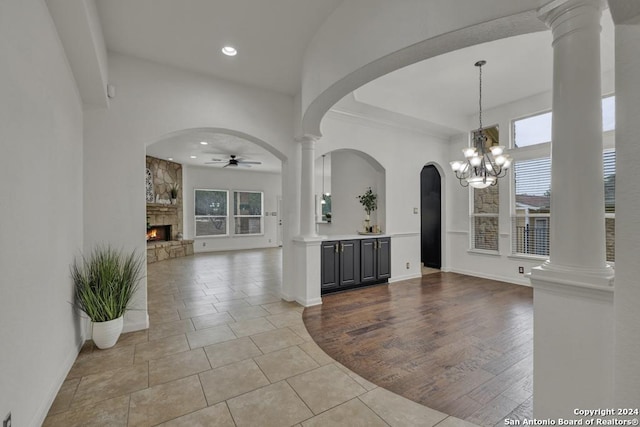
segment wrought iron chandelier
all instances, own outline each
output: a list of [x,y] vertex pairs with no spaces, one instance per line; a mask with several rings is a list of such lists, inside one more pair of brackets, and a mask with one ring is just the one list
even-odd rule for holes
[[462,186],[466,187],[470,186],[481,189],[497,184],[497,179],[506,176],[507,170],[513,161],[510,156],[504,153],[505,146],[494,145],[486,147],[487,137],[483,128],[482,119],[482,66],[486,64],[486,60],[479,60],[474,65],[479,68],[479,129],[473,133],[473,146],[465,148],[462,151],[466,160],[450,162],[451,167]]

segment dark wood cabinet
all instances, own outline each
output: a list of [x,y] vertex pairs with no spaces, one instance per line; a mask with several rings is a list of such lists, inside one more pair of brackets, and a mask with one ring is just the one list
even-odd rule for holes
[[386,282],[390,275],[390,237],[374,238],[321,242],[321,293],[324,293],[372,284]]
[[361,284],[378,283],[390,278],[390,238],[386,237],[385,238],[369,239],[365,239],[361,240]]
[[331,241],[323,242],[321,246],[321,286],[323,291],[328,290],[335,290],[344,287],[348,287],[356,285],[360,282],[360,270],[359,266],[360,254],[360,246],[358,240],[346,240],[344,241]]
[[321,249],[321,287],[323,291],[337,288],[339,285],[339,242],[335,241],[322,242]]

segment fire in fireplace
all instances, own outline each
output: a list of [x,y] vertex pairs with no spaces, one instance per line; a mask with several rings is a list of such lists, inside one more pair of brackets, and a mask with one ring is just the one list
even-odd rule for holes
[[171,225],[155,225],[147,229],[146,238],[147,242],[162,241],[167,241],[171,240]]

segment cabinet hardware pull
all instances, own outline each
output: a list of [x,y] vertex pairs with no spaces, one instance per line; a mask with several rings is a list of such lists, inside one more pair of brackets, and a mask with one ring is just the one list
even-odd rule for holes
[[341,252],[344,252],[344,244],[342,243],[340,243],[341,247]]
[[338,247],[338,243],[336,243],[335,246],[335,253],[337,254],[339,251]]

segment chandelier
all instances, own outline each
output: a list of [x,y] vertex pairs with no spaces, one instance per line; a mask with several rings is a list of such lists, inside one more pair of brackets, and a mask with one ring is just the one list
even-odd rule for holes
[[483,128],[482,119],[482,66],[486,64],[486,60],[480,60],[474,64],[479,70],[479,127],[477,131],[473,132],[473,146],[465,148],[462,151],[466,160],[450,162],[451,167],[462,186],[482,189],[497,184],[498,178],[504,177],[511,164],[512,160],[509,155],[504,153],[505,146],[493,145],[487,147],[487,137]]

